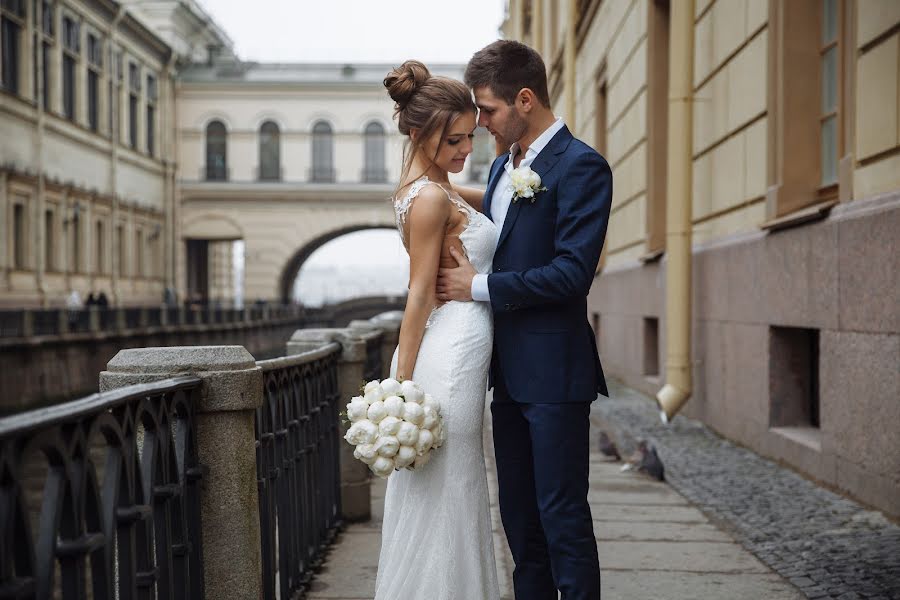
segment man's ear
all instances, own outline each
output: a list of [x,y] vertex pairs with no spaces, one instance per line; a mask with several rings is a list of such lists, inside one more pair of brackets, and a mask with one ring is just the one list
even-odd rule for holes
[[521,111],[528,113],[536,107],[537,99],[535,94],[531,89],[526,87],[521,89],[516,96],[516,104]]

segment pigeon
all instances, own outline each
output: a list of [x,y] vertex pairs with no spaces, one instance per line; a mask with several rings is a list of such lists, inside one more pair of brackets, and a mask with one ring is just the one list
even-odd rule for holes
[[648,452],[647,442],[644,440],[639,440],[637,448],[627,459],[619,471],[637,470],[643,462],[645,454]]
[[650,446],[648,451],[645,452],[641,461],[638,467],[638,471],[646,474],[660,481],[665,481],[665,471],[664,466],[654,446]]
[[599,450],[604,456],[613,458],[615,462],[621,460],[621,456],[616,446],[609,437],[606,432],[601,431],[599,439]]

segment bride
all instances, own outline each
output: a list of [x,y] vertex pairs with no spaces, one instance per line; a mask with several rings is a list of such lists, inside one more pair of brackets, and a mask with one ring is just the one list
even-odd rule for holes
[[443,600],[464,599],[495,600],[499,598],[482,439],[482,423],[493,334],[492,312],[489,303],[451,301],[441,305],[436,296],[438,268],[457,266],[449,248],[465,254],[478,272],[489,273],[499,232],[488,218],[465,203],[450,186],[448,173],[461,173],[471,149],[477,114],[469,89],[460,81],[432,75],[420,61],[408,61],[388,74],[383,83],[395,102],[399,131],[409,139],[398,190],[393,200],[398,229],[410,258],[409,292],[397,349],[392,360],[391,375],[398,379],[411,379],[441,402],[446,442],[421,469],[396,471],[388,478],[375,600]]

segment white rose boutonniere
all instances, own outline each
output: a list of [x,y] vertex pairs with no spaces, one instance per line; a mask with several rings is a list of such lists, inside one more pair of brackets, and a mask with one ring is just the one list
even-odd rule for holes
[[541,186],[541,177],[528,166],[522,166],[513,170],[510,175],[511,179],[509,188],[513,193],[512,202],[516,203],[519,199],[524,198],[530,199],[531,203],[535,201],[537,193],[548,189]]

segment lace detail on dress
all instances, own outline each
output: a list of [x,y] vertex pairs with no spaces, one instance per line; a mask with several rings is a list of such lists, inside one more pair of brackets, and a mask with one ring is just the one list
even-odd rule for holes
[[403,198],[393,200],[395,215],[395,222],[404,245],[408,247],[403,228],[414,200],[425,186],[430,184],[438,186],[446,195],[449,201],[456,207],[457,211],[467,216],[467,223],[460,237],[471,227],[477,227],[481,223],[474,216],[480,214],[463,201],[455,197],[445,188],[441,184],[431,181],[426,175],[412,183]]

